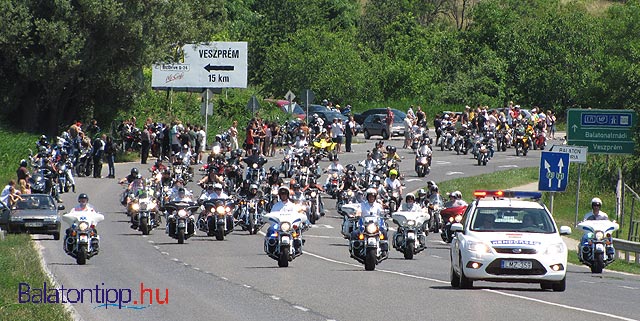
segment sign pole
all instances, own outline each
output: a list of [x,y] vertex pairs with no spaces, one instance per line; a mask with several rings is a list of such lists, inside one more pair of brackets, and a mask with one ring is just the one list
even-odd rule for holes
[[205,133],[208,133],[208,113],[209,95],[209,88],[205,89]]
[[309,90],[306,90],[305,92],[306,100],[305,98],[306,112],[305,121],[308,125],[309,111]]
[[575,214],[574,227],[577,226],[578,222],[579,212],[579,197],[581,181],[581,163],[578,163],[578,177],[576,195],[576,199]]
[[553,217],[554,207],[554,196],[555,192],[550,192],[550,198],[549,209]]

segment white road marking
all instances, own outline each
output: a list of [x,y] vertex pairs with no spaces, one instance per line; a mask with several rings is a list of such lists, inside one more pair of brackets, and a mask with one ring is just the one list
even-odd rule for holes
[[306,308],[301,306],[294,305],[293,308],[300,310],[304,312],[308,312],[310,310]]
[[436,160],[436,164],[441,165],[449,164],[452,163],[448,161]]
[[197,271],[201,271],[201,269],[197,267],[193,267],[193,269]]
[[183,262],[183,265],[186,266],[190,266],[190,264],[186,263]]
[[497,167],[501,168],[517,168],[520,166],[516,165],[502,165]]
[[[147,238],[149,236],[145,235],[142,235],[143,238]],[[148,242],[153,243],[153,241],[150,241]]]
[[251,286],[246,284],[244,284],[242,285],[246,288],[251,288]]
[[161,252],[161,254],[165,255],[169,255],[169,253],[167,252],[163,252],[165,251]]
[[416,178],[412,178],[410,179],[406,179],[406,182],[409,182],[420,181],[423,179]]
[[445,174],[446,176],[457,175],[464,175],[464,173],[463,172],[451,171],[450,172],[446,172]]
[[626,286],[618,286],[625,289],[635,290],[638,290],[638,288]]
[[431,255],[431,257],[438,258],[443,258],[441,256],[435,255]]
[[311,238],[315,238],[332,239],[343,239],[343,237],[327,236],[319,235],[315,235],[303,234],[303,238],[309,237]]
[[333,229],[334,227],[330,225],[324,224],[313,224],[309,226],[312,228],[322,228]]
[[270,297],[274,300],[280,300],[280,297],[278,297],[274,295],[273,295]]
[[219,277],[223,280],[228,281],[228,278],[224,277]]
[[176,258],[172,258],[172,261],[179,262],[180,260]]
[[156,246],[153,247],[158,250],[160,249],[160,247],[156,245]]
[[[152,243],[150,244],[156,243],[152,240],[148,240],[148,243]],[[147,236],[142,236],[145,237]]]
[[[520,295],[512,294],[496,290],[486,289],[481,289],[484,291],[501,295],[520,299],[539,303],[582,312],[623,320],[634,321],[634,319],[624,317],[615,315],[568,305],[556,303],[528,297]],[[377,272],[392,274],[417,279],[429,281],[441,284],[450,284],[450,281],[445,281],[426,277],[418,276],[400,272],[380,269],[374,270]],[[338,264],[362,268],[364,266],[335,260],[328,258],[309,252],[305,252],[305,254],[330,262]]]

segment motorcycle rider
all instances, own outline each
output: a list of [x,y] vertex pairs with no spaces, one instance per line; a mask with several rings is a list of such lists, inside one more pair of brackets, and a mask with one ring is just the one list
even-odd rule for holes
[[[378,192],[373,188],[368,188],[365,193],[366,197],[364,201],[360,205],[361,216],[377,216],[379,219],[379,228],[385,239],[387,239],[387,229],[386,224],[384,220],[384,211],[382,206],[377,200]],[[351,235],[352,239],[357,239],[360,230],[355,228]]]
[[[583,221],[592,220],[609,220],[607,213],[601,210],[602,202],[600,198],[594,197],[591,201],[592,210],[584,215]],[[589,237],[588,238],[588,233],[584,233],[581,239],[581,246],[587,246]],[[607,247],[607,256],[612,256],[614,251],[613,247]],[[582,248],[579,249],[582,250]]]
[[171,201],[174,202],[193,202],[192,197],[190,193],[187,193],[187,190],[183,187],[179,187],[176,194],[174,194],[174,196]]
[[212,187],[213,187],[213,193],[211,194],[211,198],[224,199],[230,198],[229,197],[223,190],[222,184],[218,183],[214,183]]
[[443,206],[446,208],[456,207],[460,206],[464,206],[468,205],[467,202],[462,199],[462,195],[460,191],[453,191],[455,192],[448,193],[449,197],[449,201],[445,202]]
[[158,158],[155,163],[150,169],[151,172],[154,173],[159,171],[160,172],[161,172],[167,169],[167,166],[163,164],[163,162],[161,158]]
[[378,161],[375,160],[371,152],[367,153],[367,159],[363,161],[362,166],[363,164],[364,170],[364,171],[369,172],[374,172],[378,165]]
[[[72,173],[72,169],[70,169],[74,166],[71,164],[69,167],[68,165],[64,174],[66,175],[66,179],[71,183],[72,190],[75,194],[75,181]],[[68,160],[68,154],[66,150],[61,150],[59,154],[58,164],[63,164],[67,162]]]
[[[93,206],[88,203],[89,199],[88,195],[85,193],[81,193],[78,197],[78,204],[71,211],[77,212],[82,211],[91,212],[95,213],[96,212]],[[64,243],[66,247],[66,252],[71,252],[73,244],[70,244],[67,240],[73,230],[73,226],[70,227],[65,230],[66,233]],[[97,236],[97,229],[94,228],[95,233]],[[94,248],[96,248],[95,246],[94,244]]]
[[401,195],[403,189],[402,184],[398,178],[398,172],[396,169],[392,169],[389,171],[389,175],[385,180],[384,187],[388,190],[394,191],[398,191]]
[[345,168],[340,164],[339,165],[339,161],[338,157],[335,157],[332,162],[324,172],[329,174],[327,177],[325,184],[325,189],[328,189],[333,174],[337,174],[335,175],[340,176],[345,172]]
[[279,176],[279,172],[275,167],[271,167],[270,170],[270,174],[267,180],[269,186],[273,186],[275,185],[280,186],[284,183],[282,178],[280,177]]
[[405,197],[405,202],[406,203],[402,204],[401,211],[414,212],[418,212],[423,210],[423,208],[417,203],[415,199],[415,195],[412,193],[408,193]]
[[17,174],[17,179],[18,183],[21,179],[28,181],[30,177],[30,174],[28,169],[28,165],[27,160],[23,159],[20,161],[20,165],[16,172]]

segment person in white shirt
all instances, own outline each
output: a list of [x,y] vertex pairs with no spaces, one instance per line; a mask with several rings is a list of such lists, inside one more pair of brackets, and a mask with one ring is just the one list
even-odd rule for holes
[[381,204],[377,202],[377,192],[374,188],[370,188],[366,190],[366,196],[365,201],[360,204],[361,217],[359,223],[359,228],[354,230],[351,235],[352,239],[357,239],[359,233],[363,231],[364,227],[363,222],[362,216],[376,216],[379,218],[378,225],[380,230],[384,236],[384,239],[387,239],[387,229],[386,224],[384,220],[384,211]]
[[336,175],[341,176],[345,171],[344,167],[340,164],[339,165],[339,160],[336,156],[332,162],[325,171],[328,175],[325,184],[325,190],[328,185],[330,181],[333,174],[338,174]]
[[228,196],[222,189],[222,185],[218,183],[216,183],[216,184],[208,186],[206,191],[200,196],[199,200],[204,201],[216,199],[224,199],[228,198]]
[[373,172],[376,168],[378,164],[378,162],[374,159],[373,158],[371,152],[367,153],[367,159],[363,161],[362,165],[363,165],[365,173],[366,172]]
[[335,118],[332,125],[331,130],[331,134],[333,141],[337,143],[336,148],[336,152],[338,153],[342,153],[341,149],[343,137],[344,137],[344,126],[341,119]]
[[182,148],[181,152],[179,154],[179,158],[182,162],[183,165],[190,166],[191,164],[191,158],[192,154],[190,149],[188,145],[184,145]]
[[591,200],[592,211],[589,212],[584,216],[583,221],[592,220],[607,220],[609,219],[607,213],[601,210],[602,203],[601,199],[600,199],[596,197]]
[[410,193],[406,195],[405,199],[405,203],[402,204],[401,211],[412,212],[419,212],[423,211],[423,209],[419,204],[415,202],[415,195],[411,193]]
[[398,174],[397,170],[393,169],[389,171],[389,175],[385,180],[385,181],[384,185],[386,189],[393,191],[398,191],[401,195],[402,193],[402,184],[399,179],[397,179]]

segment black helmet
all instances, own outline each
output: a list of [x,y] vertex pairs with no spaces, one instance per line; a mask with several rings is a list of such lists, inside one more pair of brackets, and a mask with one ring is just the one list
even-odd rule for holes
[[82,199],[86,199],[88,202],[89,198],[88,195],[85,193],[81,193],[78,197],[78,202]]
[[45,141],[48,139],[46,135],[42,135],[40,138],[40,140],[44,140]]
[[20,166],[25,167],[28,165],[27,161],[24,159],[23,158],[20,162]]
[[388,146],[387,151],[388,149],[389,153],[395,153],[397,149],[396,148],[395,146]]
[[348,164],[346,167],[347,170],[350,171],[356,171],[356,169],[355,165],[351,164]]
[[135,175],[139,174],[139,170],[138,169],[134,167],[134,168],[131,169],[131,175],[133,176],[137,176]]

